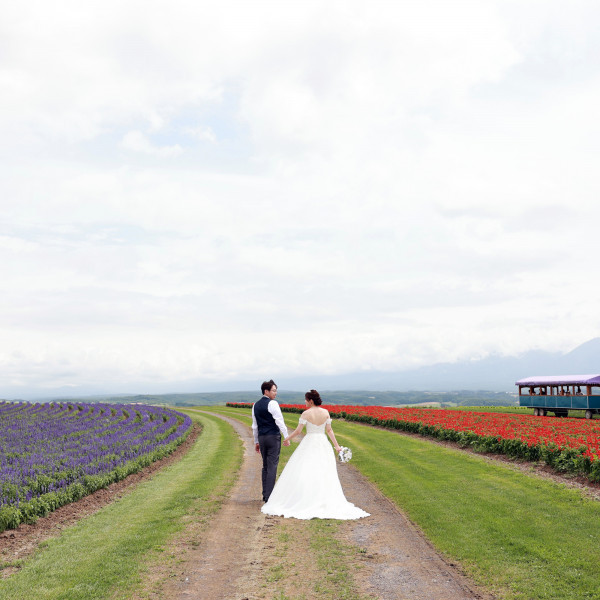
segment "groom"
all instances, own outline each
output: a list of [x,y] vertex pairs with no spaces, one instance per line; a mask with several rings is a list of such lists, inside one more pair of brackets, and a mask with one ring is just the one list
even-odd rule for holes
[[[279,459],[281,444],[281,434],[285,440],[288,434],[279,405],[275,399],[277,395],[277,385],[271,380],[262,383],[261,390],[263,394],[262,398],[252,405],[252,427],[256,452],[261,454],[263,463],[262,472],[262,488],[263,500],[267,502],[274,487]],[[287,441],[283,444],[288,447],[291,443]]]

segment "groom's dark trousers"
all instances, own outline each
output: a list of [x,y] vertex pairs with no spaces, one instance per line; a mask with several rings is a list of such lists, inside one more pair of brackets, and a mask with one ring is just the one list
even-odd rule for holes
[[253,407],[253,412],[257,427],[257,439],[263,462],[262,475],[263,500],[267,501],[274,487],[275,483],[281,445],[281,433],[273,415],[268,411],[269,403],[274,401],[264,395],[260,400],[255,403]]
[[270,496],[275,484],[281,446],[281,436],[279,432],[277,434],[267,435],[258,435],[258,441],[263,462],[262,473],[262,480],[263,498],[266,502]]

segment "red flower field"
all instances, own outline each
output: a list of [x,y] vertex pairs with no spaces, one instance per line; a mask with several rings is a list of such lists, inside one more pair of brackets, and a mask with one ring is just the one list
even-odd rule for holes
[[[584,473],[593,481],[600,481],[600,420],[589,420],[574,418],[539,417],[517,414],[421,408],[402,408],[371,406],[327,405],[332,417],[361,422],[392,429],[397,429],[457,442],[464,446],[469,446],[479,451],[502,453],[512,457],[530,460],[542,460],[559,470]],[[282,410],[299,413],[306,409],[304,405],[281,404]],[[235,406],[252,406],[248,404],[236,404]]]

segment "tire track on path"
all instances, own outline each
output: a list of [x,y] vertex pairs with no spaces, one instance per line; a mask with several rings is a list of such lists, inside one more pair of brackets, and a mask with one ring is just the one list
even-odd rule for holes
[[202,543],[198,548],[188,550],[183,567],[183,574],[163,590],[166,597],[182,600],[199,599],[199,600],[240,598],[237,592],[250,558],[260,544],[261,533],[265,525],[266,516],[261,513],[261,473],[262,461],[254,449],[253,439],[248,427],[236,420],[213,413],[208,413],[224,420],[234,428],[244,443],[244,454],[239,476],[233,488],[217,513],[212,517]]
[[341,531],[347,541],[361,548],[361,561],[363,568],[356,571],[355,580],[363,592],[384,600],[493,600],[493,596],[484,590],[480,589],[461,573],[457,565],[447,562],[436,550],[418,527],[411,522],[404,513],[357,470],[347,465],[340,465],[338,471],[343,488],[348,500],[371,513],[371,517],[355,521],[344,521]]

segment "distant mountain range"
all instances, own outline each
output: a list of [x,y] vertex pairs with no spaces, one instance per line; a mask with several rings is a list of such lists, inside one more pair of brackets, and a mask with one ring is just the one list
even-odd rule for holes
[[[412,370],[392,372],[358,372],[335,375],[318,375],[290,376],[274,373],[265,375],[274,377],[282,392],[299,392],[314,388],[320,391],[396,391],[400,392],[415,391],[471,391],[482,390],[514,393],[516,389],[514,382],[521,378],[538,375],[585,374],[600,374],[600,337],[589,340],[568,353],[537,351],[530,351],[518,356],[492,356],[479,360],[471,360],[452,363],[440,363]],[[260,378],[264,374],[259,374],[257,380],[225,380],[218,382],[199,379],[192,381],[155,384],[150,391],[147,384],[132,385],[130,390],[83,388],[78,389],[68,388],[55,390],[52,394],[44,394],[44,400],[71,397],[81,398],[101,394],[121,395],[152,394],[177,394],[250,391],[254,394],[260,387]],[[5,398],[41,399],[42,394],[33,390],[26,394],[4,390]]]
[[584,374],[600,374],[600,338],[593,338],[567,353],[555,353],[543,351],[530,351],[518,356],[492,356],[479,360],[450,363],[440,363],[408,371],[390,372],[349,373],[344,375],[289,378],[285,379],[285,389],[308,389],[312,388],[335,390],[396,390],[400,391],[415,390],[443,391],[448,390],[473,390],[516,391],[514,383],[521,378],[537,375]]

